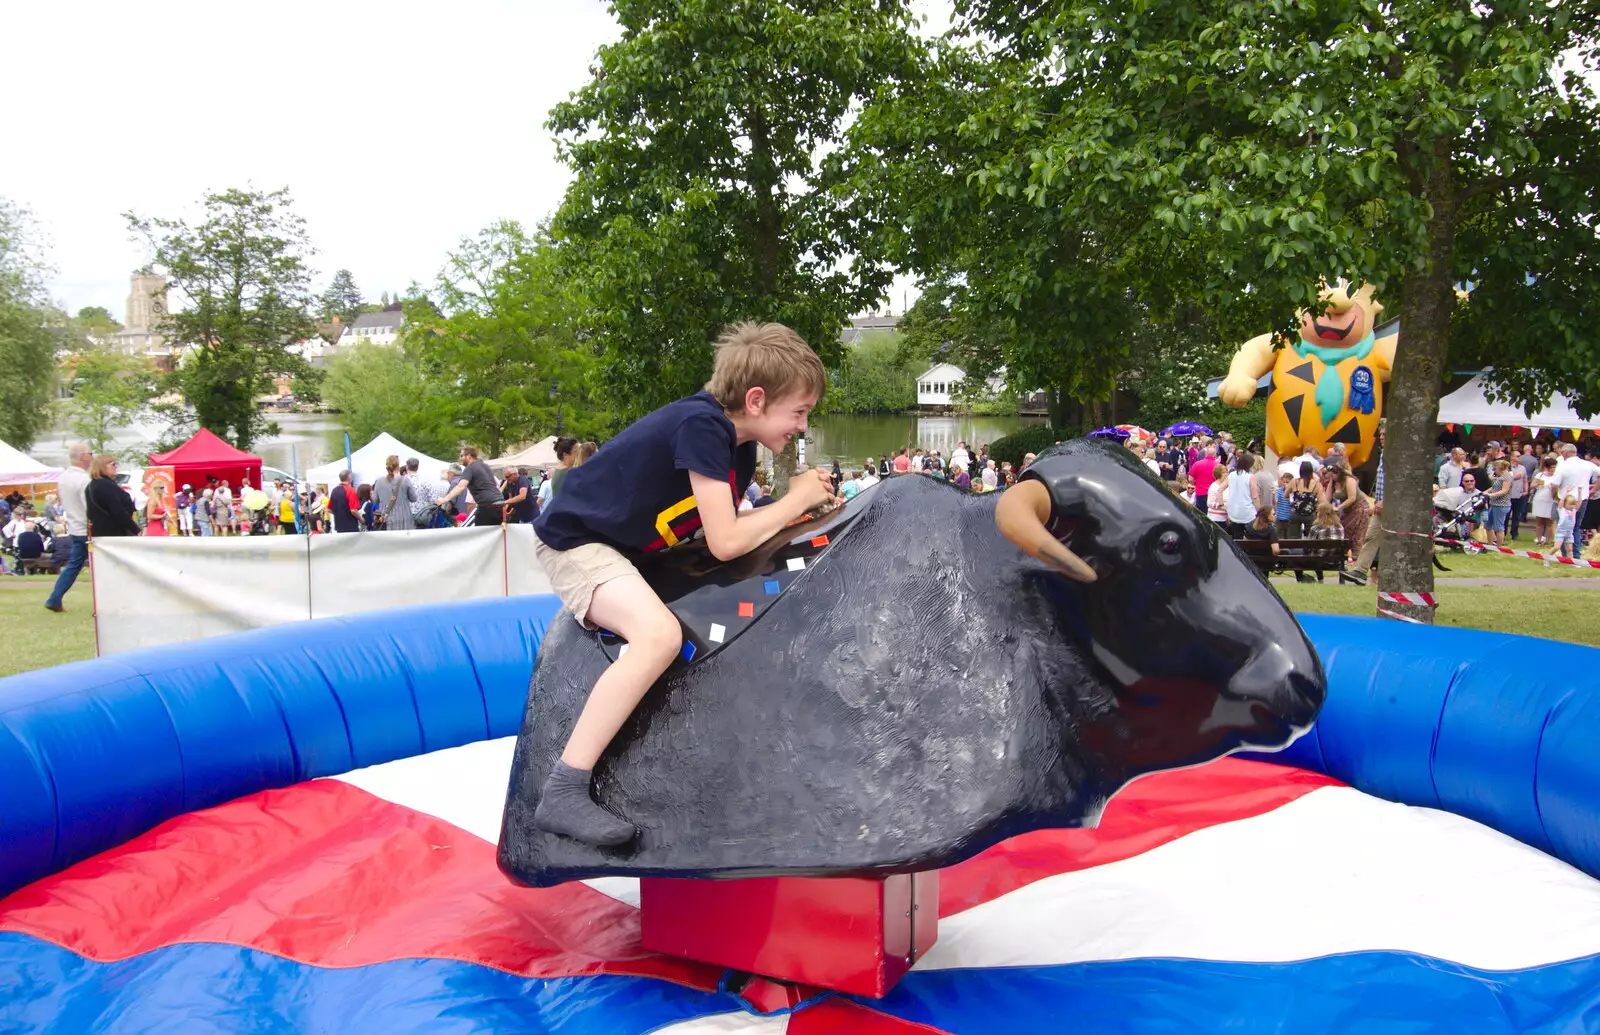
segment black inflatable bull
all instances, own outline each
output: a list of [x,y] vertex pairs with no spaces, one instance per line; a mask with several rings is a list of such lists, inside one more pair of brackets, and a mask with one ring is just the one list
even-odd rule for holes
[[597,676],[622,647],[608,636],[585,631],[563,610],[543,642],[515,755],[499,853],[501,867],[515,880],[536,886],[601,875],[670,876],[877,875],[944,867],[1025,830],[1093,824],[1113,792],[1141,773],[1200,763],[1241,747],[1281,747],[1313,721],[1326,689],[1319,659],[1295,619],[1253,566],[1212,523],[1175,497],[1122,447],[1080,440],[1046,453],[1005,493],[978,497],[926,477],[895,477],[863,493],[826,523],[778,538],[753,556],[718,566],[701,550],[702,573],[671,567],[647,575],[684,622],[691,662],[674,664],[649,694],[596,768],[596,800],[639,827],[638,839],[617,849],[598,848],[540,831],[531,822],[539,790]]

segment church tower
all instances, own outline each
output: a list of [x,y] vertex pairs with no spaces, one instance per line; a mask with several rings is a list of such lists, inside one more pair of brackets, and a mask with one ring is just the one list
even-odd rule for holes
[[156,274],[136,274],[131,277],[131,290],[126,302],[125,325],[129,330],[152,331],[159,326],[166,314],[166,303],[167,281],[164,276]]

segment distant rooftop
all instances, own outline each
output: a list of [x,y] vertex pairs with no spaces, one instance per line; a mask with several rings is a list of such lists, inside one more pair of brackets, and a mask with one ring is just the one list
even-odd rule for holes
[[840,339],[843,344],[856,344],[864,334],[870,331],[893,331],[902,317],[892,314],[882,314],[880,315],[869,315],[852,318],[849,325],[841,332]]
[[404,323],[404,312],[386,310],[381,312],[360,314],[348,327],[353,329],[362,328],[380,328],[396,330]]

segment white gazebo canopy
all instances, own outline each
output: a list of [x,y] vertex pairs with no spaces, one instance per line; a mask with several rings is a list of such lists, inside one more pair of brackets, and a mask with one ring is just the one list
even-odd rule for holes
[[552,435],[516,453],[488,460],[490,466],[497,474],[511,467],[549,468],[556,466],[559,462],[555,453],[556,436]]
[[1466,384],[1440,399],[1438,418],[1439,424],[1466,424],[1515,427],[1521,426],[1529,429],[1582,430],[1600,429],[1600,421],[1581,418],[1562,394],[1554,394],[1548,405],[1532,415],[1509,403],[1489,401],[1485,394],[1482,377],[1476,374]]
[[[403,466],[412,457],[419,459],[419,476],[437,481],[441,469],[454,462],[430,457],[412,448],[385,431],[351,454],[352,485],[373,482],[384,475],[386,457],[396,455]],[[342,456],[331,462],[305,471],[299,476],[309,485],[325,484],[331,486],[337,483],[340,472],[346,469],[346,459]]]
[[0,484],[7,485],[40,484],[52,484],[58,481],[62,468],[50,468],[0,440]]

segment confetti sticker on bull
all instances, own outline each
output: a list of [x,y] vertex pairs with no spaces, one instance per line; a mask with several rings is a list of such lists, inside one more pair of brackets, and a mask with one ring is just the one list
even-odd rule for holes
[[794,572],[803,571],[806,565],[805,559],[796,557],[788,559],[787,564],[788,570]]
[[738,616],[742,618],[751,618],[754,614],[754,606],[753,602],[743,601],[738,603]]
[[717,623],[713,623],[710,628],[707,638],[712,642],[717,643],[722,643],[725,639],[727,630],[724,625]]

